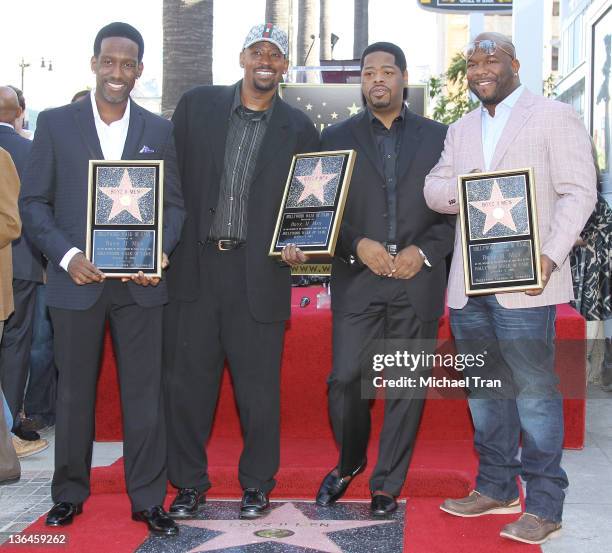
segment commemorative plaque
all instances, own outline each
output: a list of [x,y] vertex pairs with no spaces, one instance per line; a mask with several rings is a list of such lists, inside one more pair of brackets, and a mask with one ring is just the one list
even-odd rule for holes
[[87,229],[86,244],[86,257],[108,277],[126,277],[142,271],[146,276],[161,277],[162,269],[163,181],[163,161],[118,161],[90,160],[89,167]]
[[294,155],[269,253],[270,256],[281,256],[283,247],[289,244],[295,244],[306,254],[316,259],[323,260],[332,257],[334,253],[349,187],[356,154],[354,150],[345,150]]
[[531,290],[542,288],[536,201],[532,169],[483,173],[472,173],[458,177],[461,231],[466,295],[474,295]]

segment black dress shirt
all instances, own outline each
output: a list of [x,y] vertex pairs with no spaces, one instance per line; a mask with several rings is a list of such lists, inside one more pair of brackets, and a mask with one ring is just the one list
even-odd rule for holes
[[387,243],[395,243],[397,234],[397,204],[398,160],[405,121],[406,109],[404,105],[399,115],[392,123],[391,127],[388,130],[381,121],[368,109],[373,136],[378,148],[382,168],[385,182],[383,186],[386,192],[388,209],[386,215],[388,228]]
[[224,239],[247,240],[247,212],[248,198],[259,151],[274,107],[275,98],[271,107],[265,111],[253,111],[243,106],[241,102],[241,86],[237,86],[230,116],[224,156],[224,168],[220,185],[219,198],[209,236],[213,240]]

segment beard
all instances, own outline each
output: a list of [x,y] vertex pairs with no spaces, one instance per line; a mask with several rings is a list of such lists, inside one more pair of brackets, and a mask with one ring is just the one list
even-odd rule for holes
[[272,81],[266,82],[260,82],[258,79],[254,78],[253,83],[254,88],[262,92],[267,92],[274,89],[279,85],[276,79]]
[[391,104],[391,91],[386,88],[387,94],[379,98],[374,97],[371,92],[368,95],[370,105],[376,108],[380,109],[389,107]]
[[102,83],[102,87],[99,87],[102,98],[107,102],[113,104],[121,104],[126,102],[129,97],[131,90],[128,84],[122,91],[112,92],[108,91],[105,85],[107,83]]
[[470,90],[480,101],[484,105],[490,105],[499,103],[498,96],[499,96],[497,86],[493,92],[486,94],[479,92],[477,86],[468,85]]

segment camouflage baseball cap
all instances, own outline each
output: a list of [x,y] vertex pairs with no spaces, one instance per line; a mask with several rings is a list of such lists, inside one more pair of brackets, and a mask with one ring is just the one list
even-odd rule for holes
[[288,36],[284,31],[271,23],[266,23],[253,26],[246,37],[243,47],[245,49],[258,42],[265,41],[269,42],[277,46],[283,55],[287,58],[288,48]]

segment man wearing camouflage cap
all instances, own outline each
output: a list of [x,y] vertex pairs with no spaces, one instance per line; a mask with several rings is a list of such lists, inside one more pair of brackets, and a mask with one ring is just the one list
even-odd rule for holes
[[188,216],[180,242],[171,259],[172,271],[167,274],[171,300],[167,309],[164,362],[166,366],[169,446],[168,463],[170,481],[179,489],[169,513],[176,518],[188,518],[197,514],[210,487],[205,446],[210,434],[225,358],[229,363],[245,441],[239,464],[239,479],[244,492],[240,513],[241,518],[254,518],[266,513],[279,461],[280,439],[280,363],[285,323],[290,314],[290,270],[267,255],[293,154],[319,150],[319,139],[314,127],[305,115],[282,101],[277,94],[277,87],[288,67],[288,41],[286,33],[271,24],[253,26],[246,39],[239,57],[244,79],[231,86],[200,86],[182,95],[173,117],[179,164]]

